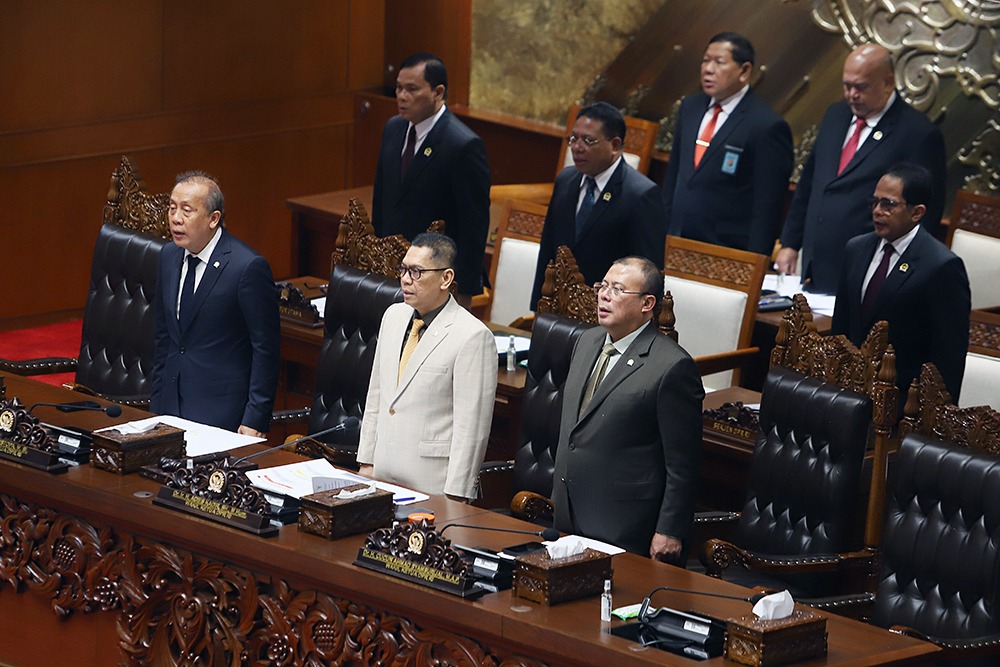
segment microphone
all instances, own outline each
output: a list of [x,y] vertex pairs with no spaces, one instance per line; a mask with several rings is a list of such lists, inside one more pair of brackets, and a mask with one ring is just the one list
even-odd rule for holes
[[63,412],[89,411],[102,411],[108,416],[114,418],[119,417],[122,413],[121,406],[114,404],[104,407],[93,401],[88,400],[84,401],[61,403],[51,403],[41,402],[33,404],[28,411],[29,415],[36,407],[53,407]]
[[559,538],[560,534],[559,531],[553,528],[549,528],[539,531],[534,531],[483,526],[455,523],[451,523],[444,526],[438,533],[439,535],[444,533],[449,527],[459,527],[477,530],[484,530],[509,533],[530,535],[540,537],[547,541],[553,541]]
[[233,462],[229,467],[234,467],[245,461],[279,449],[295,445],[301,442],[311,439],[315,439],[337,431],[345,430],[353,430],[359,427],[360,421],[357,417],[349,416],[341,423],[321,431],[311,434],[303,436],[290,442],[283,443],[243,457]]
[[664,585],[653,589],[646,597],[643,602],[644,608],[647,607],[653,595],[660,591],[667,590],[677,592],[728,599],[743,601],[755,604],[767,594],[763,593],[757,593],[747,597],[736,596],[730,595],[676,588],[671,586]]

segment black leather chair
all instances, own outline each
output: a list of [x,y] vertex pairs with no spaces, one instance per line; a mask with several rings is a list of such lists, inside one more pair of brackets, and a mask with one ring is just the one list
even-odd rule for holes
[[89,288],[84,311],[81,346],[78,358],[50,358],[21,361],[0,360],[0,370],[24,376],[76,371],[74,389],[124,404],[146,408],[151,393],[154,347],[153,299],[155,295],[160,248],[169,241],[166,218],[169,194],[150,195],[129,160],[125,157],[112,175],[111,188],[104,211],[104,223],[99,232],[93,254]]

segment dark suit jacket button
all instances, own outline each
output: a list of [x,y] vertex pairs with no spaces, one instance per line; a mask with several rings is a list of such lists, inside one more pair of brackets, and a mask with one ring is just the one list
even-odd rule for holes
[[568,446],[571,451],[574,450],[575,450],[575,444],[573,443],[569,443],[569,446]]
[[184,349],[183,347],[179,349],[180,354],[184,354],[185,352],[185,347]]

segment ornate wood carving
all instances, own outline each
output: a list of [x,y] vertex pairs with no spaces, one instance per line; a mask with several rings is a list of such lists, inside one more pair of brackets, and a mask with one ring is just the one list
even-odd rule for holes
[[983,194],[995,194],[1000,193],[1000,123],[991,118],[976,135],[960,148],[957,155],[960,163],[975,169],[976,173],[965,176],[964,183],[964,188]]
[[913,433],[932,436],[961,446],[979,449],[1000,455],[1000,413],[989,406],[980,406],[960,408],[952,403],[950,395],[937,368],[930,362],[922,366],[919,377],[911,385],[905,408],[905,416],[900,425],[900,437]]
[[106,204],[103,209],[103,224],[114,224],[130,229],[166,239],[171,239],[167,215],[170,194],[166,193],[149,194],[137,170],[127,156],[122,156],[119,167],[113,171]]
[[545,219],[544,215],[515,208],[512,207],[506,222],[507,232],[522,235],[535,237],[540,239]]
[[735,258],[704,254],[677,247],[672,247],[665,257],[665,272],[669,274],[687,274],[732,285],[745,291],[751,282],[755,267],[753,263]]
[[973,233],[1000,238],[1000,197],[972,194],[966,190],[959,190],[956,194],[954,213],[950,222],[951,227]]
[[31,447],[46,452],[54,454],[59,451],[58,445],[41,425],[39,419],[31,415],[16,396],[9,401],[5,400],[0,401],[0,438],[15,444]]
[[797,184],[801,178],[802,172],[818,135],[818,126],[814,124],[807,129],[802,135],[799,142],[794,148],[793,161],[794,166],[793,171],[790,177],[790,182]]
[[973,311],[970,321],[970,334],[969,343],[970,351],[1000,357],[1000,316],[980,311]]
[[591,286],[585,284],[577,263],[568,246],[560,246],[557,250],[555,258],[550,261],[546,269],[541,296],[536,308],[537,312],[549,312],[579,320],[593,325],[597,325],[597,299]]
[[51,603],[54,613],[63,618],[78,613],[115,612],[123,665],[324,665],[331,664],[434,665],[487,665],[517,667],[542,667],[543,663],[439,628],[422,626],[410,619],[316,590],[297,590],[286,581],[239,568],[176,547],[103,527],[0,493],[0,590],[5,585],[15,593],[40,595]]
[[[333,265],[346,263],[361,270],[395,279],[396,275],[396,267],[402,260],[411,244],[401,235],[395,235],[383,238],[376,236],[366,210],[361,202],[353,197],[349,203],[348,213],[342,220],[339,227],[335,250],[332,256]],[[445,233],[445,222],[435,221],[428,227],[428,231]]]

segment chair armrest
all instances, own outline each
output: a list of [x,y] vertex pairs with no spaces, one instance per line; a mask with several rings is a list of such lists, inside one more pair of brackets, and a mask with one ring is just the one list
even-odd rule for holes
[[874,607],[875,596],[872,592],[852,594],[819,598],[799,599],[797,601],[813,608],[862,621],[867,621],[871,614]]
[[818,554],[785,556],[781,555],[761,554],[742,549],[726,541],[712,538],[705,542],[700,559],[708,575],[720,578],[723,570],[734,564],[763,573],[778,574],[837,572],[852,568],[874,570],[877,566],[877,554],[873,549],[840,554]]
[[150,397],[147,395],[134,395],[124,396],[110,395],[99,392],[85,385],[74,383],[63,383],[63,387],[82,394],[100,398],[117,404],[149,411]]
[[702,511],[694,513],[694,524],[699,525],[730,524],[735,523],[742,514],[738,512],[722,511]]
[[24,360],[13,360],[0,358],[0,372],[5,372],[21,376],[27,376],[51,374],[77,371],[77,359],[61,357],[47,357]]
[[1000,654],[1000,635],[989,635],[981,637],[966,639],[948,639],[922,633],[910,627],[895,625],[889,628],[890,632],[915,638],[932,643],[943,649],[945,660],[967,659]]
[[553,518],[554,512],[554,507],[549,498],[530,491],[521,491],[516,494],[511,502],[511,511],[514,516],[520,518],[533,522],[540,520],[546,520],[550,523]]
[[307,421],[311,413],[311,408],[305,407],[303,408],[274,411],[272,414],[272,424],[285,424],[293,422]]
[[514,468],[514,461],[485,461],[480,467],[480,475],[499,474],[512,472]]
[[750,347],[722,353],[701,356],[694,359],[699,371],[700,375],[704,376],[724,371],[740,368],[761,352],[759,347]]

